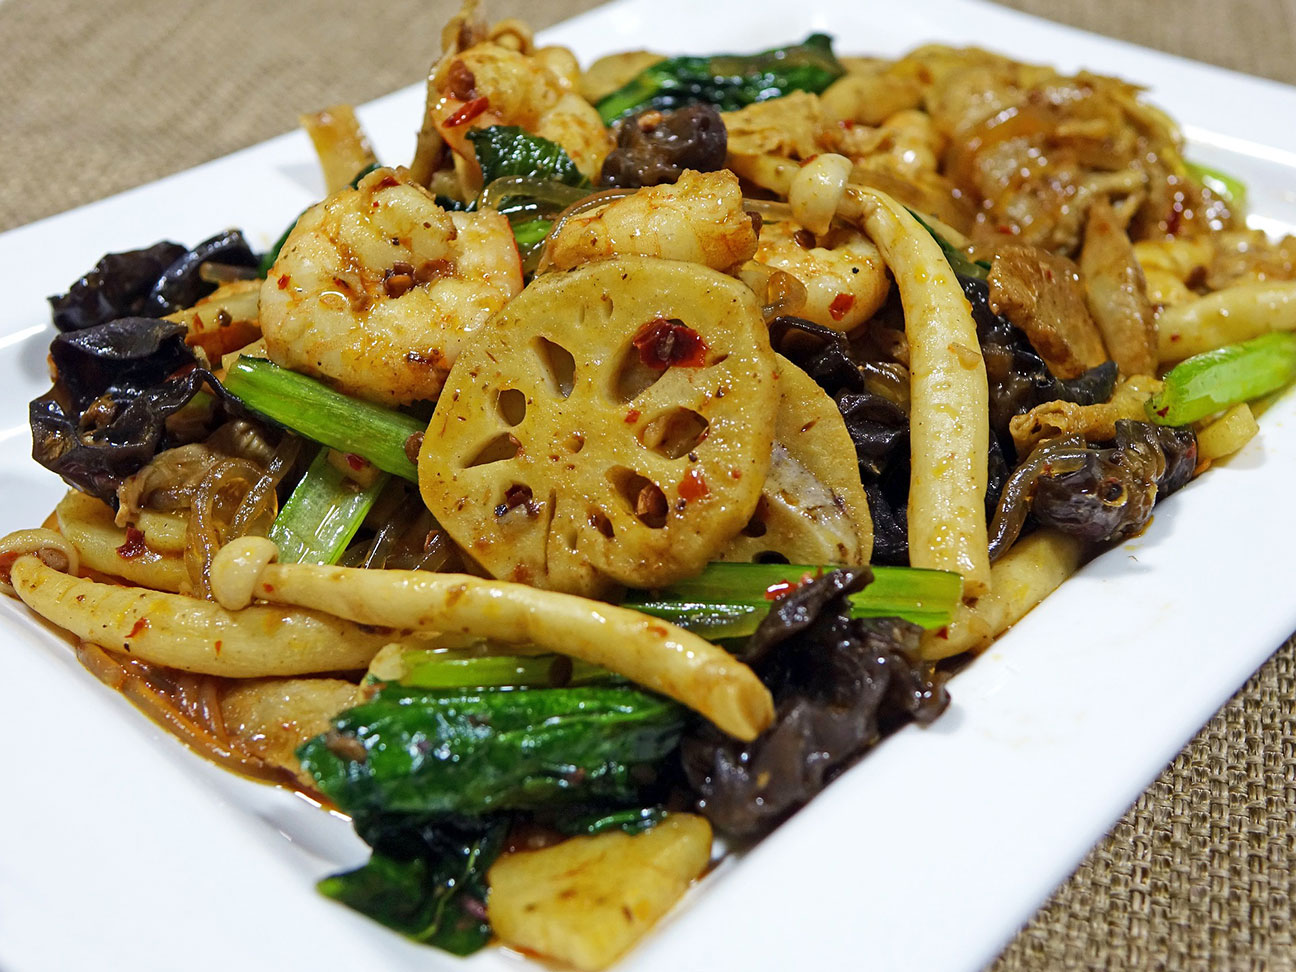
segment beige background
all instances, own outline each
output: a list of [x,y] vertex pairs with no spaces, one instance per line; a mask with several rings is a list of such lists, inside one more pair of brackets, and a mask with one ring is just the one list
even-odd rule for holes
[[[363,102],[421,78],[455,0],[391,0],[374,6],[353,0],[229,0],[201,5],[153,0],[0,0],[0,230],[11,228],[254,144],[293,126],[298,111],[339,101]],[[994,972],[1063,968],[1199,970],[1296,968],[1292,923],[1296,876],[1296,727],[1293,723],[1296,643],[1290,640],[1167,769],[1003,953]],[[1008,6],[1160,49],[1296,84],[1296,0],[1086,0],[1082,3],[1011,0]],[[597,5],[589,0],[491,0],[493,16],[526,16],[538,29]]]

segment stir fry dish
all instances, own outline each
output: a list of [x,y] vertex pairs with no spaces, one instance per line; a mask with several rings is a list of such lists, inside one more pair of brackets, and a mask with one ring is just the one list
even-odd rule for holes
[[793,814],[888,734],[942,715],[949,677],[1097,553],[1143,530],[1158,503],[1257,435],[1256,409],[1296,377],[1296,244],[1246,229],[1244,187],[1186,160],[1179,130],[1130,83],[1088,73],[1071,76],[976,49],[926,46],[896,60],[839,57],[824,34],[762,53],[677,57],[629,51],[581,68],[568,49],[538,46],[522,22],[488,23],[471,1],[445,30],[410,164],[380,164],[348,105],[305,116],[328,187],[266,253],[228,229],[190,248],[173,242],[108,255],[52,300],[51,391],[29,405],[34,457],[70,486],[45,525],[0,540],[0,582],[35,613],[70,634],[81,663],[200,753],[241,773],[295,788],[350,817],[373,855],[363,867],[322,880],[319,891],[418,941],[464,956],[494,942],[579,970],[608,967],[650,929],[721,854],[739,852]]

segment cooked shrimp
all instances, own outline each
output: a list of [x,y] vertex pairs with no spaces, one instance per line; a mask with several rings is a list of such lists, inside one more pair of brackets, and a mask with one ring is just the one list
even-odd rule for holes
[[378,169],[353,188],[344,189],[307,211],[298,221],[261,289],[261,323],[269,358],[286,368],[327,379],[344,392],[391,406],[436,398],[457,354],[473,333],[523,287],[520,260],[508,219],[493,211],[447,213],[401,170]]
[[430,113],[438,131],[455,153],[455,167],[465,192],[474,193],[481,187],[481,175],[473,145],[466,137],[471,129],[512,124],[561,145],[582,173],[594,180],[612,143],[597,110],[578,93],[574,59],[557,48],[543,49],[529,55],[491,43],[481,43],[454,56],[439,71],[435,82],[441,97]]
[[885,265],[876,247],[857,230],[837,226],[818,238],[791,221],[765,222],[761,229],[755,260],[767,267],[788,272],[805,286],[807,300],[797,315],[815,323],[840,331],[849,331],[873,316],[885,300],[890,288]]
[[751,218],[743,209],[742,194],[737,177],[728,169],[705,174],[686,170],[676,183],[645,188],[589,212],[572,215],[553,231],[548,242],[541,270],[564,270],[592,261],[630,255],[651,256],[703,264],[723,272],[751,258],[756,250],[756,237]]

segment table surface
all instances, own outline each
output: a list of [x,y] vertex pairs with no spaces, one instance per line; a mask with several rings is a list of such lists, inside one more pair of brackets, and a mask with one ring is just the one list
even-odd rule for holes
[[[456,0],[387,0],[374,16],[358,17],[354,3],[240,0],[194,6],[153,0],[0,0],[0,125],[7,163],[0,187],[0,231],[124,190],[271,137],[294,125],[298,110],[344,101],[361,103],[421,78]],[[1296,968],[1292,921],[1296,889],[1296,731],[1296,638],[1287,642],[1180,754],[1009,945],[992,967],[997,972],[1058,968],[1165,969]],[[1089,0],[1084,4],[1056,5],[1045,0],[1008,0],[1006,6],[1173,53],[1296,84],[1296,0],[1253,0],[1229,5],[1213,0],[1180,0],[1171,8],[1155,0]],[[598,5],[590,0],[491,0],[492,17],[524,16],[537,30]]]

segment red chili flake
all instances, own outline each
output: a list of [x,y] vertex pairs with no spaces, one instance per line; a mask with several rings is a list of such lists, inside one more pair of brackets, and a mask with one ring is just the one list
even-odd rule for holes
[[855,299],[853,295],[844,292],[838,294],[831,303],[829,309],[830,316],[836,321],[842,320],[846,314],[850,311],[853,306]]
[[1170,340],[1172,343],[1181,340],[1181,335],[1177,333],[1170,334]]
[[524,507],[528,515],[533,515],[538,511],[533,500],[533,492],[529,486],[515,483],[506,489],[502,502],[493,509],[496,516],[503,516],[513,509],[519,507]]
[[631,408],[626,414],[624,421],[628,424],[632,424],[638,421],[642,414],[639,409]]
[[449,91],[456,98],[462,101],[467,101],[477,97],[475,74],[460,60],[455,59],[450,65],[447,76]]
[[275,589],[274,586],[268,583],[262,585],[265,592],[269,593],[273,593]]
[[129,640],[137,637],[140,633],[149,628],[150,624],[147,618],[141,617],[134,624],[128,635]]
[[214,644],[214,648],[215,654],[219,655],[222,649],[223,644],[222,640],[217,639]]
[[637,349],[642,363],[653,370],[664,370],[670,366],[699,367],[704,365],[708,346],[698,333],[678,319],[667,319],[659,317],[647,323],[641,328],[632,341],[633,346]]
[[393,187],[399,185],[399,180],[389,170],[373,187],[375,191]]
[[489,106],[489,97],[481,96],[465,103],[445,120],[444,126],[450,128],[462,126],[473,120],[487,110]]
[[764,594],[765,600],[774,601],[796,590],[800,585],[787,581],[780,581],[766,588]]
[[1156,410],[1157,415],[1164,418],[1168,413],[1168,406]]
[[1176,201],[1166,222],[1166,233],[1171,236],[1176,236],[1182,227],[1183,212],[1182,205],[1179,201]]
[[148,549],[144,541],[144,533],[133,527],[128,527],[126,531],[126,541],[116,549],[117,555],[125,559],[132,559],[146,553]]
[[345,456],[346,461],[352,470],[358,471],[364,468],[367,464],[366,460],[359,456],[353,453],[347,453]]
[[424,352],[414,351],[410,351],[405,354],[404,358],[408,363],[435,368],[441,361],[439,354],[435,351]]
[[277,283],[279,289],[282,290],[287,289],[290,279],[289,274],[283,274],[278,278]]
[[709,489],[701,473],[695,469],[690,469],[685,475],[679,486],[679,494],[684,500],[692,501],[700,499],[708,494]]

